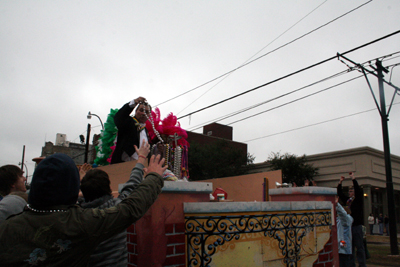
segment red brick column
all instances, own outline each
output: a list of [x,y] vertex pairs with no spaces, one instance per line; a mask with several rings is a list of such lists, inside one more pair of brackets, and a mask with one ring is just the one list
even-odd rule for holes
[[[212,189],[203,192],[186,190],[178,191],[163,191],[156,201],[143,217],[134,224],[129,227],[127,237],[128,245],[128,267],[145,267],[149,266],[156,267],[182,267],[186,266],[185,239],[185,219],[183,209],[183,203],[188,202],[209,202],[209,195]],[[181,182],[170,182],[177,186],[193,186],[187,183]]]
[[333,265],[334,255],[333,250],[332,235],[332,231],[331,233],[331,237],[327,243],[326,243],[324,248],[319,254],[318,259],[314,262],[313,267],[331,267],[335,265]]
[[136,267],[137,265],[137,256],[138,258],[137,251],[137,237],[135,229],[135,224],[132,224],[127,230],[127,239],[128,259],[128,267]]
[[166,259],[163,266],[184,267],[186,263],[185,244],[185,223],[178,223],[176,224],[170,224],[166,225],[167,247],[167,252]]

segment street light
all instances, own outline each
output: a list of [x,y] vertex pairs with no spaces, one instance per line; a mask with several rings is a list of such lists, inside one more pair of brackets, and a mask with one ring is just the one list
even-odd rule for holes
[[87,119],[91,119],[92,116],[96,116],[100,121],[102,128],[102,130],[104,130],[104,126],[102,121],[100,117],[98,115],[94,114],[89,111],[87,117]]

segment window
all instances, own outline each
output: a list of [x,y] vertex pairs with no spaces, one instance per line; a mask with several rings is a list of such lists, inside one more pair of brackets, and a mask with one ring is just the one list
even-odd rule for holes
[[373,190],[371,193],[372,195],[371,206],[373,215],[376,216],[378,216],[381,212],[383,215],[383,194],[381,191],[377,190]]

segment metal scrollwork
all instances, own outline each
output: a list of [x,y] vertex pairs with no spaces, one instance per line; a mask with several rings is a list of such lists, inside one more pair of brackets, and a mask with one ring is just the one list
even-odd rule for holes
[[285,213],[248,215],[204,216],[185,216],[187,243],[187,256],[188,266],[207,266],[212,262],[212,257],[216,252],[219,247],[225,251],[230,244],[225,244],[233,239],[238,240],[242,237],[246,239],[246,235],[253,233],[263,233],[264,236],[273,238],[278,241],[278,246],[283,256],[283,260],[286,266],[296,266],[300,258],[300,252],[303,238],[308,233],[314,231],[314,228],[320,226],[331,226],[331,215],[330,211],[320,211],[322,212],[299,213]]

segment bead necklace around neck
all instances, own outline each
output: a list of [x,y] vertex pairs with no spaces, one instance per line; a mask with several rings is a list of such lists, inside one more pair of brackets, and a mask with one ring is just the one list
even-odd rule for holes
[[34,212],[41,213],[52,213],[63,212],[67,212],[67,210],[58,209],[48,210],[39,210],[34,208],[29,205],[31,204],[27,204],[27,208],[32,211]]

